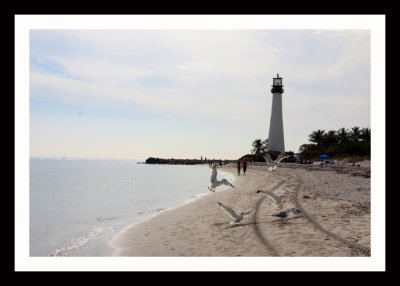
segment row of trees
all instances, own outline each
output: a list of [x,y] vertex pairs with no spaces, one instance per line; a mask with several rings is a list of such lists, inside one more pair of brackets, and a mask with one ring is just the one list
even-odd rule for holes
[[[319,129],[312,132],[309,136],[309,140],[312,144],[304,144],[300,146],[299,150],[301,158],[306,160],[318,158],[322,154],[328,154],[331,156],[343,155],[344,156],[370,156],[371,128],[362,128],[355,126],[349,129],[344,128],[344,127],[337,130],[331,130],[327,131]],[[262,155],[268,150],[268,140],[257,139],[252,142],[251,154],[248,154],[242,157],[254,161],[265,161]]]
[[[347,130],[344,127],[337,130],[331,130],[327,131],[319,129],[312,132],[309,136],[309,140],[312,144],[304,144],[300,146],[299,151],[302,159],[314,159],[318,157],[322,154],[328,154],[331,156],[343,155],[344,156],[370,156],[371,130],[370,128],[362,128],[355,126]],[[263,155],[266,151],[268,147],[268,140],[255,139],[252,144],[251,155],[245,155],[250,159],[257,161],[264,161]]]
[[371,128],[365,128],[359,129],[361,128],[356,126],[348,130],[344,128],[340,128],[340,129],[336,131],[334,130],[330,130],[325,133],[325,130],[321,130],[313,131],[309,136],[309,141],[315,143],[319,146],[320,145],[330,145],[341,144],[349,142],[363,142],[370,143],[371,132]]
[[306,159],[313,158],[323,153],[333,156],[340,155],[347,155],[370,156],[370,152],[371,128],[361,128],[356,126],[349,129],[341,128],[338,130],[330,130],[326,132],[320,129],[312,132],[309,136],[309,140],[313,144],[303,144],[299,150],[302,158]]

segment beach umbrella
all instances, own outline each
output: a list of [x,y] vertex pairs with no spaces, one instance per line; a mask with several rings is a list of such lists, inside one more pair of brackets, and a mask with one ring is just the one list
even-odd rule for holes
[[330,158],[330,156],[326,154],[323,154],[318,157],[320,158]]

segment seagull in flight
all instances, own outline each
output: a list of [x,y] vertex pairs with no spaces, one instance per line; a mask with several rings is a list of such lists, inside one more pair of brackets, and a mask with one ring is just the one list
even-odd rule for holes
[[277,169],[277,164],[281,162],[280,161],[291,156],[291,155],[284,152],[282,152],[282,154],[281,152],[275,161],[274,161],[268,153],[265,153],[263,156],[269,166],[269,170],[273,172]]
[[212,169],[212,174],[210,179],[211,183],[209,184],[208,189],[213,192],[215,192],[216,187],[220,186],[221,185],[226,185],[235,188],[228,180],[224,179],[223,179],[219,181],[217,179],[217,168],[215,164]]
[[250,214],[252,211],[247,212],[245,213],[241,212],[240,214],[237,214],[233,209],[226,206],[219,202],[218,203],[218,204],[221,208],[222,209],[230,216],[232,220],[231,224],[236,223],[236,224],[241,222],[240,221],[244,218],[245,214],[246,215]]
[[276,195],[273,193],[269,191],[261,190],[257,190],[257,193],[261,193],[270,198],[271,198],[274,203],[278,204],[278,205],[281,209],[282,207],[281,201],[284,196],[283,195],[281,196]]

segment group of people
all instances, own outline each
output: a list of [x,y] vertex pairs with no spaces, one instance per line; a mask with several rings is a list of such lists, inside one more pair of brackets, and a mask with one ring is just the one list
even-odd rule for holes
[[241,168],[243,168],[243,174],[245,175],[247,168],[247,163],[246,159],[240,159],[242,160],[238,160],[237,163],[238,174],[240,177]]

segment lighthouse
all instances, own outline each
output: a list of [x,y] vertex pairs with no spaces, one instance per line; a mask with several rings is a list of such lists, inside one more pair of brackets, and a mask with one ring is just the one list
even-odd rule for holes
[[268,152],[275,157],[280,153],[285,152],[284,139],[283,123],[282,106],[282,95],[284,91],[282,83],[282,79],[278,73],[276,78],[273,78],[273,83],[271,91],[272,95],[273,93],[272,104],[269,133],[268,142]]

